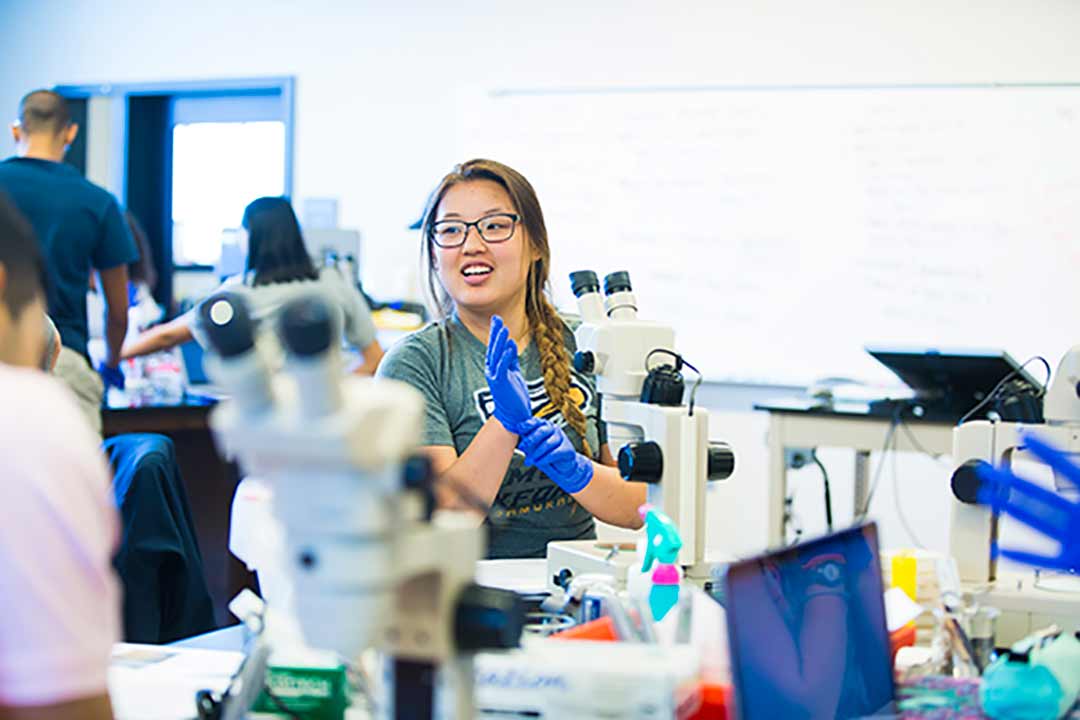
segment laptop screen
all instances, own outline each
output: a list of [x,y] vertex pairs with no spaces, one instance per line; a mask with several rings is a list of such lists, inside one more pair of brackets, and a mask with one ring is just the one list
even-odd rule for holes
[[731,565],[726,576],[724,596],[739,718],[750,720],[773,718],[858,718],[888,709],[894,696],[889,639],[886,627],[876,526],[871,523]]
[[[1007,353],[1000,350],[905,348],[867,347],[867,352],[885,366],[914,391],[928,418],[956,422],[979,404],[1002,380],[1012,375],[1018,385],[1024,385],[1032,392],[1042,391],[1041,384]],[[993,405],[983,408],[983,417],[986,410],[997,410]],[[1035,420],[1035,417],[1006,418]]]

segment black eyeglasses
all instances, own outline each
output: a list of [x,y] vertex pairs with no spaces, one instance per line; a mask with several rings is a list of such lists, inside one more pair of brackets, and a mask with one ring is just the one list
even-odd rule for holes
[[445,220],[436,222],[431,226],[430,237],[435,244],[442,248],[452,248],[459,247],[464,244],[469,228],[474,227],[484,241],[488,243],[499,243],[508,240],[513,236],[516,225],[520,219],[518,215],[510,213],[499,213],[486,216],[472,222],[468,222],[457,220]]

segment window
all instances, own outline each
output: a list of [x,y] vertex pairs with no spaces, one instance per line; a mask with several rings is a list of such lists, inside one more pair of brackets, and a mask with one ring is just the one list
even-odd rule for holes
[[240,226],[244,207],[256,197],[287,195],[287,132],[280,95],[247,95],[239,94],[202,97],[177,97],[172,101],[171,124],[171,209],[173,260],[176,266],[218,266],[224,249],[237,235],[232,231]]
[[206,122],[174,125],[173,130],[172,213],[174,262],[178,265],[215,265],[221,257],[223,233],[239,226],[243,209],[253,198],[285,195],[285,124],[279,121],[252,122]]

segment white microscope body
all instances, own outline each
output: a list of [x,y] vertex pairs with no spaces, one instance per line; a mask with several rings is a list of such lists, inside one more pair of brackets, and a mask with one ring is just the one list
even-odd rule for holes
[[[1008,465],[1018,459],[1035,460],[1024,449],[1020,433],[1025,430],[1035,430],[1048,441],[1071,453],[1080,454],[1080,346],[1074,346],[1062,359],[1046,393],[1043,412],[1046,424],[1040,425],[1016,422],[969,421],[954,429],[953,457],[959,465],[952,478],[953,496],[951,500],[950,553],[956,560],[961,581],[987,604],[1003,610],[998,627],[998,646],[1007,645],[1054,621],[1066,627],[1080,623],[1080,594],[1036,588],[1034,572],[1028,570],[1000,574],[991,550],[998,540],[999,518],[986,507],[974,503],[979,482],[973,466],[980,461]],[[1057,492],[1070,492],[1068,483],[1054,479]]]
[[[583,323],[574,331],[578,350],[574,358],[575,370],[596,376],[596,387],[602,398],[601,417],[606,424],[610,446],[618,453],[620,471],[626,480],[647,482],[647,501],[667,514],[678,528],[683,544],[678,559],[689,577],[705,580],[708,569],[704,562],[706,492],[707,480],[728,478],[734,469],[734,457],[727,444],[708,442],[708,411],[682,403],[682,381],[676,372],[674,330],[668,326],[639,319],[627,272],[612,273],[605,278],[605,297],[601,296],[597,275],[589,270],[570,274]],[[573,574],[597,572],[615,575],[620,582],[625,581],[626,568],[633,560],[633,552],[620,556],[592,541],[567,541],[548,544],[549,581],[567,569]],[[652,368],[666,364],[667,372],[648,380]],[[668,395],[670,381],[678,381],[678,398]],[[642,391],[657,391],[650,402],[643,401]]]
[[419,491],[427,480],[424,464],[416,465],[413,454],[419,442],[423,410],[422,396],[404,383],[343,376],[341,354],[327,313],[309,300],[294,304],[283,313],[282,336],[290,355],[284,372],[274,378],[252,341],[246,310],[238,298],[225,295],[204,304],[219,359],[216,378],[234,394],[214,410],[210,424],[228,455],[237,457],[246,472],[262,478],[274,491],[273,512],[285,531],[285,569],[292,586],[295,611],[306,643],[313,648],[333,650],[351,662],[366,648],[378,648],[388,655],[386,697],[379,716],[403,718],[466,718],[473,714],[473,666],[468,643],[484,635],[469,625],[476,599],[490,598],[472,584],[476,561],[483,556],[483,537],[475,522],[444,527],[428,522]]

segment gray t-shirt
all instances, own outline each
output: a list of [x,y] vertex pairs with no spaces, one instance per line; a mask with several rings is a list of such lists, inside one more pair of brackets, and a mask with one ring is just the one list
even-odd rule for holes
[[[275,283],[252,287],[244,283],[242,276],[234,276],[227,279],[213,294],[226,291],[241,295],[246,301],[253,318],[259,323],[260,337],[276,337],[276,333],[271,331],[281,308],[291,301],[301,297],[316,296],[322,298],[339,318],[339,325],[348,344],[361,351],[367,348],[376,338],[376,331],[370,309],[357,288],[345,281],[340,272],[333,268],[324,268],[317,279]],[[183,316],[196,340],[205,348],[210,346],[199,313],[201,303]]]
[[[426,404],[422,445],[452,446],[461,456],[492,413],[493,404],[484,373],[486,347],[455,316],[407,336],[392,347],[380,364],[377,375],[410,383],[423,394]],[[595,525],[591,514],[538,469],[524,466],[522,451],[516,450],[486,521],[490,528],[488,558],[536,558],[545,556],[547,543],[554,540],[586,539],[595,538]],[[521,352],[519,364],[530,391],[534,416],[549,419],[564,430],[580,452],[582,447],[579,435],[567,425],[562,415],[551,406],[543,381],[538,350],[532,342]],[[587,417],[587,440],[596,458],[607,433],[599,417],[599,403],[593,380],[571,370],[572,392]],[[576,348],[572,332],[563,333],[571,355]]]

